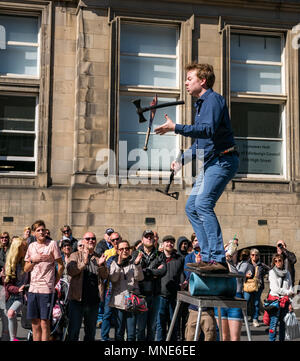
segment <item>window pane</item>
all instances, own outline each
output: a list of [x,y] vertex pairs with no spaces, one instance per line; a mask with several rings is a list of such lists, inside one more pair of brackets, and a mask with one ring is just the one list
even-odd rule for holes
[[34,172],[35,170],[35,162],[31,161],[27,162],[23,161],[4,161],[0,160],[0,173],[22,172]]
[[266,93],[279,94],[282,92],[281,85],[281,66],[270,66],[243,64],[239,64],[231,63],[231,91],[238,92],[261,92]]
[[232,126],[236,137],[251,137],[274,138],[282,138],[281,106],[277,104],[244,103],[236,102],[231,102],[231,114]]
[[236,140],[240,157],[240,164],[239,168],[238,173],[243,174],[264,174],[281,175],[283,174],[282,157],[282,141],[268,141],[246,140],[242,140],[238,139]]
[[153,86],[176,87],[176,59],[153,58],[139,57],[125,56],[121,56],[120,79],[120,83],[123,85],[142,85]]
[[33,97],[26,97],[4,96],[0,96],[0,130],[14,130],[35,131],[35,115],[36,99]]
[[176,55],[177,38],[176,33],[176,28],[172,27],[172,28],[160,26],[146,25],[122,24],[121,29],[121,52],[138,53],[165,54],[163,55]]
[[279,37],[250,35],[238,34],[231,34],[231,46],[230,50],[231,54],[231,59],[244,61],[249,60],[263,61],[280,62],[281,60],[281,38]]
[[[133,100],[137,99],[137,96],[120,96],[120,120],[119,124],[120,136],[120,141],[127,141],[127,154],[131,151],[135,149],[138,154],[141,154],[141,170],[170,170],[170,161],[171,161],[175,158],[172,152],[176,153],[176,138],[174,134],[162,136],[151,134],[149,140],[147,153],[143,150],[145,138],[149,123],[150,111],[143,113],[147,121],[143,123],[139,123],[139,118],[136,112],[136,108],[132,103]],[[165,122],[164,114],[167,113],[172,120],[176,123],[176,106],[167,108],[157,109],[153,123],[152,130],[159,125]],[[153,97],[147,97],[143,96],[138,98],[141,99],[141,107],[149,107]],[[158,104],[176,101],[176,98],[158,98]],[[159,152],[161,151],[166,152],[162,157],[157,156],[150,151],[154,149]],[[139,160],[134,160],[132,161],[128,161],[127,167],[129,168]],[[171,160],[169,160],[168,156],[171,152]],[[127,166],[124,163],[123,168]],[[137,134],[141,132],[143,134]]]
[[27,75],[36,76],[38,72],[37,65],[38,51],[37,47],[23,46],[7,46],[6,50],[0,50],[0,70],[1,74],[5,74],[9,73],[14,74],[22,74]]
[[0,133],[0,156],[13,156],[34,157],[34,146],[35,134],[14,134]]
[[4,26],[6,34],[6,41],[27,42],[38,43],[38,18],[36,17],[9,16],[0,15],[0,25]]
[[[136,111],[136,108],[132,101],[137,99],[141,99],[141,107],[149,107],[153,97],[138,96],[120,96],[120,111],[119,132],[142,132],[146,133],[147,131],[150,115],[150,111],[143,113],[143,114],[147,121],[143,123],[139,123],[139,117]],[[153,129],[160,124],[164,124],[165,120],[164,116],[166,112],[171,119],[176,123],[176,106],[172,106],[172,107],[157,109],[154,117],[152,129]],[[162,98],[158,97],[158,104],[177,101],[177,98]]]
[[[141,134],[143,135],[120,133],[120,141],[127,141],[127,169],[131,168],[135,164],[139,161],[139,166],[140,170],[170,170],[170,163],[175,159],[176,155],[176,137],[173,135],[166,135],[162,136],[156,135],[151,135],[149,139],[148,147],[148,151],[144,151],[143,148],[145,141],[145,134]],[[126,162],[120,164],[120,169],[126,169]],[[124,154],[121,155],[124,157]]]

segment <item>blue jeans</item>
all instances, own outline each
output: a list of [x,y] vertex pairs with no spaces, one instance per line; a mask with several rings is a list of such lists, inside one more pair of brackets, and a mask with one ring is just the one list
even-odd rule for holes
[[263,290],[261,287],[257,292],[250,293],[244,292],[244,297],[247,301],[247,305],[248,304],[252,296],[253,298],[254,309],[253,312],[253,318],[252,315],[250,316],[254,319],[252,320],[258,320],[259,316],[259,312],[261,295]]
[[104,308],[104,302],[102,301],[100,301],[99,306],[97,318],[97,323],[100,322],[104,321],[103,320]]
[[[154,341],[155,339],[156,331],[157,317],[159,306],[160,301],[159,296],[146,296],[146,299],[148,310],[147,312],[144,312],[137,315],[137,341]],[[146,329],[147,331],[147,337],[146,334]]]
[[104,309],[103,318],[101,328],[101,337],[103,341],[108,341],[110,340],[109,335],[110,330],[113,325],[114,325],[115,319],[115,308],[113,308],[108,305],[110,301],[110,293],[108,296],[107,294],[105,298]]
[[[168,298],[160,296],[160,300],[159,309],[157,320],[157,337],[156,341],[164,341],[166,340],[167,332],[167,324],[169,324],[170,325],[174,312],[176,305],[176,297],[172,298]],[[178,321],[176,320],[171,337],[171,341],[175,342],[176,340],[177,342],[177,337]]]
[[69,307],[69,314],[68,337],[68,341],[78,341],[82,320],[84,320],[84,341],[94,341],[95,339],[97,318],[99,303],[91,304],[93,305],[85,304],[81,302],[73,300],[70,300]]
[[126,328],[127,337],[127,341],[135,341],[136,339],[136,316],[134,313],[119,309],[115,309],[116,311],[116,332],[115,341],[124,341],[124,338],[125,330]]
[[185,209],[188,218],[196,234],[201,250],[202,261],[207,262],[212,261],[226,263],[222,234],[221,229],[214,210],[217,201],[223,192],[227,184],[234,176],[238,169],[239,163],[239,159],[236,154],[217,157],[208,163],[205,168],[198,176],[191,193],[187,201]]
[[279,309],[270,313],[270,317],[269,336],[269,341],[276,341],[277,331],[277,326],[279,323],[279,341],[284,341],[285,339],[285,325],[284,318],[285,316],[288,312],[288,304],[283,308],[279,307]]

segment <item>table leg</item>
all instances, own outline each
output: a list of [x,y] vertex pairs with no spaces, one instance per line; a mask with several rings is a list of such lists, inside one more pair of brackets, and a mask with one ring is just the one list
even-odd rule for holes
[[223,341],[223,337],[222,324],[221,309],[222,308],[218,307],[218,319],[219,323],[218,321],[219,325],[218,323],[219,333],[219,338],[220,340],[218,341]]
[[202,308],[200,306],[198,310],[197,320],[195,333],[194,337],[194,341],[198,341],[199,340],[200,328],[201,316],[202,312]]
[[248,338],[248,341],[251,341],[251,335],[248,321],[247,312],[247,310],[246,312],[243,308],[242,311],[244,318],[245,325]]
[[168,332],[166,339],[166,341],[170,341],[170,340],[172,333],[177,317],[180,307],[181,301],[179,300],[177,300],[176,306],[174,312],[170,326]]

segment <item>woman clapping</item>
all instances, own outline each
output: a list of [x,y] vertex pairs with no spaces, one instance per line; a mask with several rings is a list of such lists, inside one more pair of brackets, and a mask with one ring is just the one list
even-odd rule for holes
[[118,241],[117,250],[117,255],[111,265],[109,278],[112,284],[111,298],[109,306],[116,309],[116,341],[123,341],[124,339],[125,327],[127,334],[127,341],[135,341],[136,335],[136,318],[134,313],[126,311],[125,302],[125,297],[128,293],[128,291],[137,294],[139,294],[138,282],[144,279],[142,268],[140,262],[142,255],[140,252],[133,263],[130,253],[130,246],[129,242],[125,240]]

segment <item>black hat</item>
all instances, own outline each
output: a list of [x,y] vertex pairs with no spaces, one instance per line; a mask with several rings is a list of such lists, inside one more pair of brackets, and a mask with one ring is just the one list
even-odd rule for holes
[[175,238],[171,235],[166,235],[168,236],[164,236],[162,240],[162,242],[168,241],[172,241],[174,244],[176,242]]
[[142,237],[144,237],[148,234],[152,234],[150,235],[154,236],[154,232],[151,230],[145,230],[142,235]]
[[114,229],[110,228],[106,229],[105,233],[110,236],[113,232],[114,234]]

